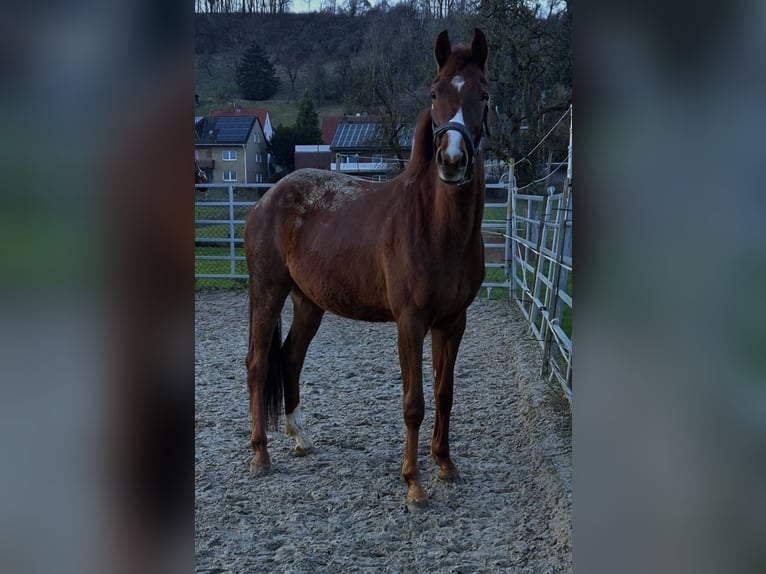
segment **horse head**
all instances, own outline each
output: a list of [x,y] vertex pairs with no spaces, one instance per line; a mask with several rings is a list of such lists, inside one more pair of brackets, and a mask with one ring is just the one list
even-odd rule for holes
[[473,179],[474,163],[479,150],[483,132],[486,126],[489,103],[489,85],[486,68],[488,51],[486,37],[477,27],[470,47],[458,47],[452,50],[447,30],[442,31],[436,42],[434,52],[438,72],[431,86],[431,119],[433,126],[433,146],[439,177],[445,183],[460,184]]

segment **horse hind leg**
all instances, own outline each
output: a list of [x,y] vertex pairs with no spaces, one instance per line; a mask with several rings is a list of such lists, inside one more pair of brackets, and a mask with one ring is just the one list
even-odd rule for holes
[[282,349],[282,362],[284,381],[284,395],[286,419],[285,433],[295,440],[295,453],[299,455],[306,455],[313,450],[313,444],[305,429],[300,404],[299,378],[308,348],[318,329],[322,319],[324,311],[307,298],[307,297],[295,287],[292,292],[293,310],[293,321],[289,332]]
[[279,331],[279,319],[282,307],[289,289],[289,284],[273,283],[267,289],[251,278],[250,299],[250,323],[249,346],[246,360],[248,389],[251,418],[251,445],[254,455],[250,465],[250,472],[262,472],[269,469],[271,464],[267,448],[267,426],[276,427],[281,402],[283,383],[279,351],[280,338]]

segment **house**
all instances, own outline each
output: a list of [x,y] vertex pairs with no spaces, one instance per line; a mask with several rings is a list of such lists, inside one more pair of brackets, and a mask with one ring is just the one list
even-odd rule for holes
[[[384,138],[379,118],[365,115],[345,116],[338,124],[330,146],[333,157],[332,170],[350,174],[374,181],[383,181],[394,177],[403,169],[403,162],[395,157],[394,151]],[[403,157],[409,157],[414,134],[414,125],[402,129],[399,138],[399,146]]]
[[313,168],[330,170],[333,162],[333,154],[329,145],[332,141],[339,124],[343,119],[343,116],[326,116],[322,118],[321,135],[322,144],[315,144],[295,145],[294,165],[295,169],[308,168]]
[[331,144],[338,127],[339,123],[343,120],[343,116],[326,116],[322,118],[322,124],[321,128],[322,134],[322,143],[327,145]]
[[253,116],[257,117],[260,123],[267,142],[271,142],[274,132],[269,112],[267,110],[259,108],[253,108],[243,109],[239,107],[234,107],[233,109],[227,110],[211,110],[209,115],[214,117],[219,116]]
[[195,117],[195,156],[201,169],[205,171],[209,183],[236,183],[240,184],[266,182],[271,174],[271,156],[267,139],[258,116],[241,113],[229,115],[215,113],[205,117]]
[[295,169],[308,168],[313,168],[330,170],[333,159],[333,155],[329,145],[317,144],[312,144],[308,145],[295,145]]

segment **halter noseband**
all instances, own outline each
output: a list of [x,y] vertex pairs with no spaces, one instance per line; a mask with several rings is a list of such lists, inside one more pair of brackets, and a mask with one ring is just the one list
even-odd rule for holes
[[464,177],[458,184],[462,184],[472,179],[474,159],[480,148],[483,133],[485,132],[489,135],[487,119],[489,106],[485,105],[483,114],[482,125],[482,130],[475,142],[470,133],[464,124],[455,122],[447,122],[437,127],[432,116],[433,146],[435,151],[437,147],[437,138],[444,133],[451,130],[459,132],[466,144],[467,160],[467,164]]

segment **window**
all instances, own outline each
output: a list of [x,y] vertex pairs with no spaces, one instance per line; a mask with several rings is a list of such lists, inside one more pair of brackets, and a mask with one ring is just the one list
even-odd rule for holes
[[254,131],[253,136],[253,142],[256,143],[260,143],[260,137],[258,133]]
[[236,171],[230,170],[228,170],[223,172],[223,181],[228,182],[232,182],[237,181],[237,175]]
[[256,163],[261,163],[262,160],[261,155],[260,153],[255,153],[254,158]]
[[263,177],[261,173],[256,173],[256,181],[257,183],[261,183],[263,181]]
[[225,161],[236,161],[237,159],[237,155],[236,150],[223,150],[222,153],[222,160]]

